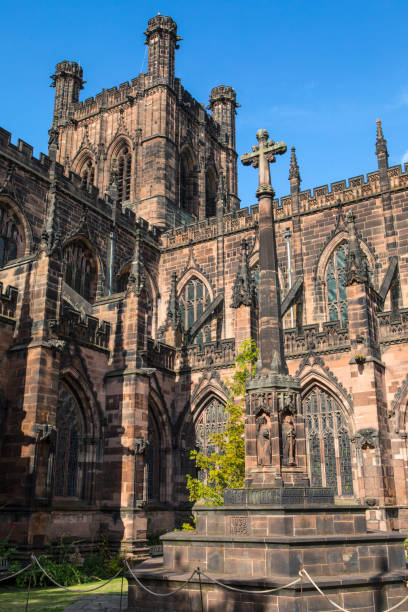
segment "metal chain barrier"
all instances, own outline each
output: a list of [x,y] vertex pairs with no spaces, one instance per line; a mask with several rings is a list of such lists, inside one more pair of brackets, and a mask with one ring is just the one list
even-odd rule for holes
[[[237,588],[219,581],[205,573],[198,567],[194,570],[188,579],[179,587],[168,593],[157,593],[142,584],[129,565],[128,561],[125,559],[124,563],[131,576],[140,587],[151,595],[158,597],[170,597],[179,592],[188,585],[197,573],[200,580],[202,575],[211,582],[221,587],[229,590],[246,594],[268,594],[292,587],[302,581],[304,577],[308,580],[321,596],[325,598],[328,603],[341,612],[352,612],[333,601],[323,592],[304,567],[300,569],[298,578],[284,585],[270,589],[262,590],[249,590]],[[108,584],[116,578],[122,573],[124,568],[122,568],[112,577],[102,584],[90,589],[82,590],[72,589],[62,585],[55,581],[44,569],[35,555],[31,555],[31,563],[15,573],[0,579],[0,582],[14,577],[28,570],[37,564],[39,568],[48,579],[58,587],[66,591],[81,594],[97,591]],[[382,612],[391,612],[397,609],[408,600],[408,594],[401,601]],[[122,606],[123,577],[122,575],[121,604]],[[31,584],[31,576],[28,591],[28,598]],[[27,610],[28,600],[27,598],[26,608]]]
[[0,582],[7,580],[16,576],[22,573],[28,569],[33,566],[33,562],[30,562],[30,564],[18,571],[13,574],[8,575],[7,577],[1,578],[0,577]]
[[[309,581],[324,598],[334,607],[342,612],[353,612],[346,609],[339,605],[335,602],[330,599],[319,587],[308,573],[303,567],[299,572],[299,576],[305,576]],[[382,612],[391,612],[399,607],[408,600],[408,594],[399,602],[390,608]]]
[[197,572],[196,568],[192,573],[191,576],[179,587],[173,591],[166,593],[156,593],[152,591],[147,587],[143,585],[136,575],[134,574],[126,559],[125,564],[128,570],[134,579],[140,587],[150,594],[157,597],[169,597],[175,594],[183,589],[192,579]]
[[93,588],[84,590],[77,590],[69,588],[58,583],[46,572],[34,554],[32,556],[33,561],[37,564],[40,569],[49,580],[58,587],[63,589],[63,590],[75,593],[80,593],[78,594],[92,592],[100,589],[108,584],[113,580],[119,576],[123,570],[122,567],[114,576],[109,579],[104,583]]
[[287,588],[296,584],[300,582],[302,578],[298,578],[289,583],[285,585],[265,590],[246,590],[237,588],[223,583],[211,577],[197,567],[197,571],[201,573],[205,577],[214,583],[223,588],[243,593],[254,594],[266,594],[271,593]]

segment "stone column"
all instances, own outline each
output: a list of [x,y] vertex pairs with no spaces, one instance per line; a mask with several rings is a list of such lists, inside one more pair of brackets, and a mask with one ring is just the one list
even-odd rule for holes
[[274,190],[271,185],[269,163],[275,161],[275,155],[286,152],[286,145],[269,140],[267,130],[259,130],[257,134],[258,146],[252,147],[253,153],[242,156],[241,160],[246,165],[251,164],[259,168],[259,186],[256,193],[259,203],[259,245],[260,257],[259,288],[259,360],[256,376],[247,383],[246,435],[246,487],[279,487],[285,485],[308,485],[304,420],[301,408],[300,389],[299,379],[289,376],[284,354],[283,335],[273,209]]

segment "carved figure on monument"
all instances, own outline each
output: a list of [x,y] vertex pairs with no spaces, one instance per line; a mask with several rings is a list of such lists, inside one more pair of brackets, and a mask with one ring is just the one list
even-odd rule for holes
[[269,416],[262,411],[256,419],[256,444],[258,465],[264,466],[267,465],[271,465],[272,461],[271,439],[270,432],[270,421]]
[[282,459],[283,465],[288,466],[295,466],[296,464],[295,458],[296,452],[296,430],[294,417],[291,413],[287,412],[283,417],[282,424]]

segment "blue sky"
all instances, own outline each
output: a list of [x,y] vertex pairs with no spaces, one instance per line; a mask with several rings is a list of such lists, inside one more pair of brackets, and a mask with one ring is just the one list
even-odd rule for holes
[[[54,90],[48,87],[56,62],[66,59],[80,61],[86,81],[82,99],[137,76],[146,66],[143,31],[149,18],[159,12],[174,17],[183,40],[176,56],[176,74],[193,96],[207,104],[211,87],[220,84],[232,85],[242,106],[237,114],[237,147],[239,155],[250,149],[259,128],[266,128],[274,139],[296,146],[304,190],[375,170],[375,119],[380,116],[388,143],[391,166],[408,160],[408,82],[407,45],[408,1],[346,1],[257,0],[247,1],[209,0],[205,2],[158,0],[141,2],[114,0],[57,2],[21,0],[17,3],[6,2],[2,6],[1,67],[0,125],[13,133],[13,142],[19,137],[35,146],[35,155],[47,150],[47,131],[51,120]],[[254,204],[257,179],[254,169],[239,167],[239,193],[243,205]],[[272,180],[278,196],[288,194],[289,152],[272,166]]]

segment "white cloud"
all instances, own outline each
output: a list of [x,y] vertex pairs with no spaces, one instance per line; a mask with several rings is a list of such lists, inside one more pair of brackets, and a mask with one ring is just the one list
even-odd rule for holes
[[408,163],[408,149],[404,154],[402,158],[401,162],[402,166],[404,163]]

